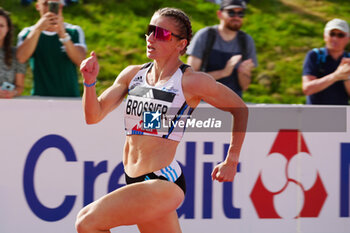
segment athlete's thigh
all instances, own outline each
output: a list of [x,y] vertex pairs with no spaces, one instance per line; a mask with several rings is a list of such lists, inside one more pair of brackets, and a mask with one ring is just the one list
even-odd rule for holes
[[180,205],[184,198],[183,191],[175,184],[167,181],[159,180],[151,180],[143,182],[128,185],[112,192],[98,200],[89,207],[90,211],[92,214],[91,219],[93,219],[98,225],[100,229],[110,229],[117,226],[124,225],[131,225],[151,221],[167,214],[175,210]]
[[147,222],[138,224],[138,227],[141,233],[181,233],[181,230],[179,222],[177,213],[176,211],[172,211],[172,212],[160,217],[160,218]]

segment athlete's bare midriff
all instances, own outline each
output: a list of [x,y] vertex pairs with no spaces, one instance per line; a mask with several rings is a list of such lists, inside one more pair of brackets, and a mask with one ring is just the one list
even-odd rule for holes
[[151,136],[141,135],[128,135],[126,139],[124,150],[123,160],[125,172],[131,177],[135,177],[159,170],[169,165],[173,161],[176,151],[177,146],[179,142],[172,140]]

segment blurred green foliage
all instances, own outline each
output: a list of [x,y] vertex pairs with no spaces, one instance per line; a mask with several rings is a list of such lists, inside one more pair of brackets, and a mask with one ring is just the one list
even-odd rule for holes
[[[301,89],[301,78],[303,61],[307,51],[315,47],[323,47],[323,29],[326,22],[333,18],[342,18],[349,21],[350,0],[250,0],[242,29],[252,36],[255,41],[258,57],[259,66],[254,70],[252,84],[244,94],[243,98],[246,102],[257,103],[305,103],[305,98]],[[144,34],[148,23],[154,11],[162,7],[175,7],[183,9],[191,18],[194,33],[203,27],[219,23],[215,14],[219,6],[204,0],[145,0],[141,1],[123,0],[80,0],[80,2],[64,8],[65,21],[83,27],[89,52],[93,50],[97,53],[101,67],[97,89],[99,95],[105,89],[112,84],[116,77],[127,65],[144,63],[148,61],[145,55],[145,43]],[[35,24],[39,17],[38,13],[35,8],[35,2],[27,6],[22,6],[19,0],[6,0],[0,5],[10,12],[15,28],[15,36],[23,28]],[[26,78],[24,94],[29,95],[32,84],[32,72],[28,69]],[[181,59],[186,62],[186,55]]]

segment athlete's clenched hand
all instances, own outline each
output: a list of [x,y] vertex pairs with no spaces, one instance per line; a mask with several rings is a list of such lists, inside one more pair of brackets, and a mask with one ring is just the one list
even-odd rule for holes
[[90,84],[96,81],[97,76],[99,72],[99,66],[98,62],[97,57],[94,51],[93,50],[90,54],[91,56],[84,60],[82,62],[80,66],[80,70],[83,76],[84,80],[85,83]]
[[216,180],[220,182],[231,182],[233,181],[237,171],[237,165],[236,163],[232,164],[230,164],[224,161],[219,164],[213,169],[212,176],[212,180]]

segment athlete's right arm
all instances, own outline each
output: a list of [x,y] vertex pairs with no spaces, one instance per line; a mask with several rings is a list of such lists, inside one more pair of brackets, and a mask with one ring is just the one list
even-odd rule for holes
[[122,71],[118,76],[116,80],[112,86],[106,89],[98,98],[96,92],[95,85],[92,85],[96,80],[99,70],[99,66],[96,55],[93,51],[90,57],[86,59],[81,63],[80,70],[84,79],[84,91],[82,100],[84,109],[85,119],[87,124],[93,124],[97,123],[103,119],[106,115],[118,106],[119,106],[122,101],[127,93],[130,81],[138,71],[140,68],[140,66],[129,66]]

